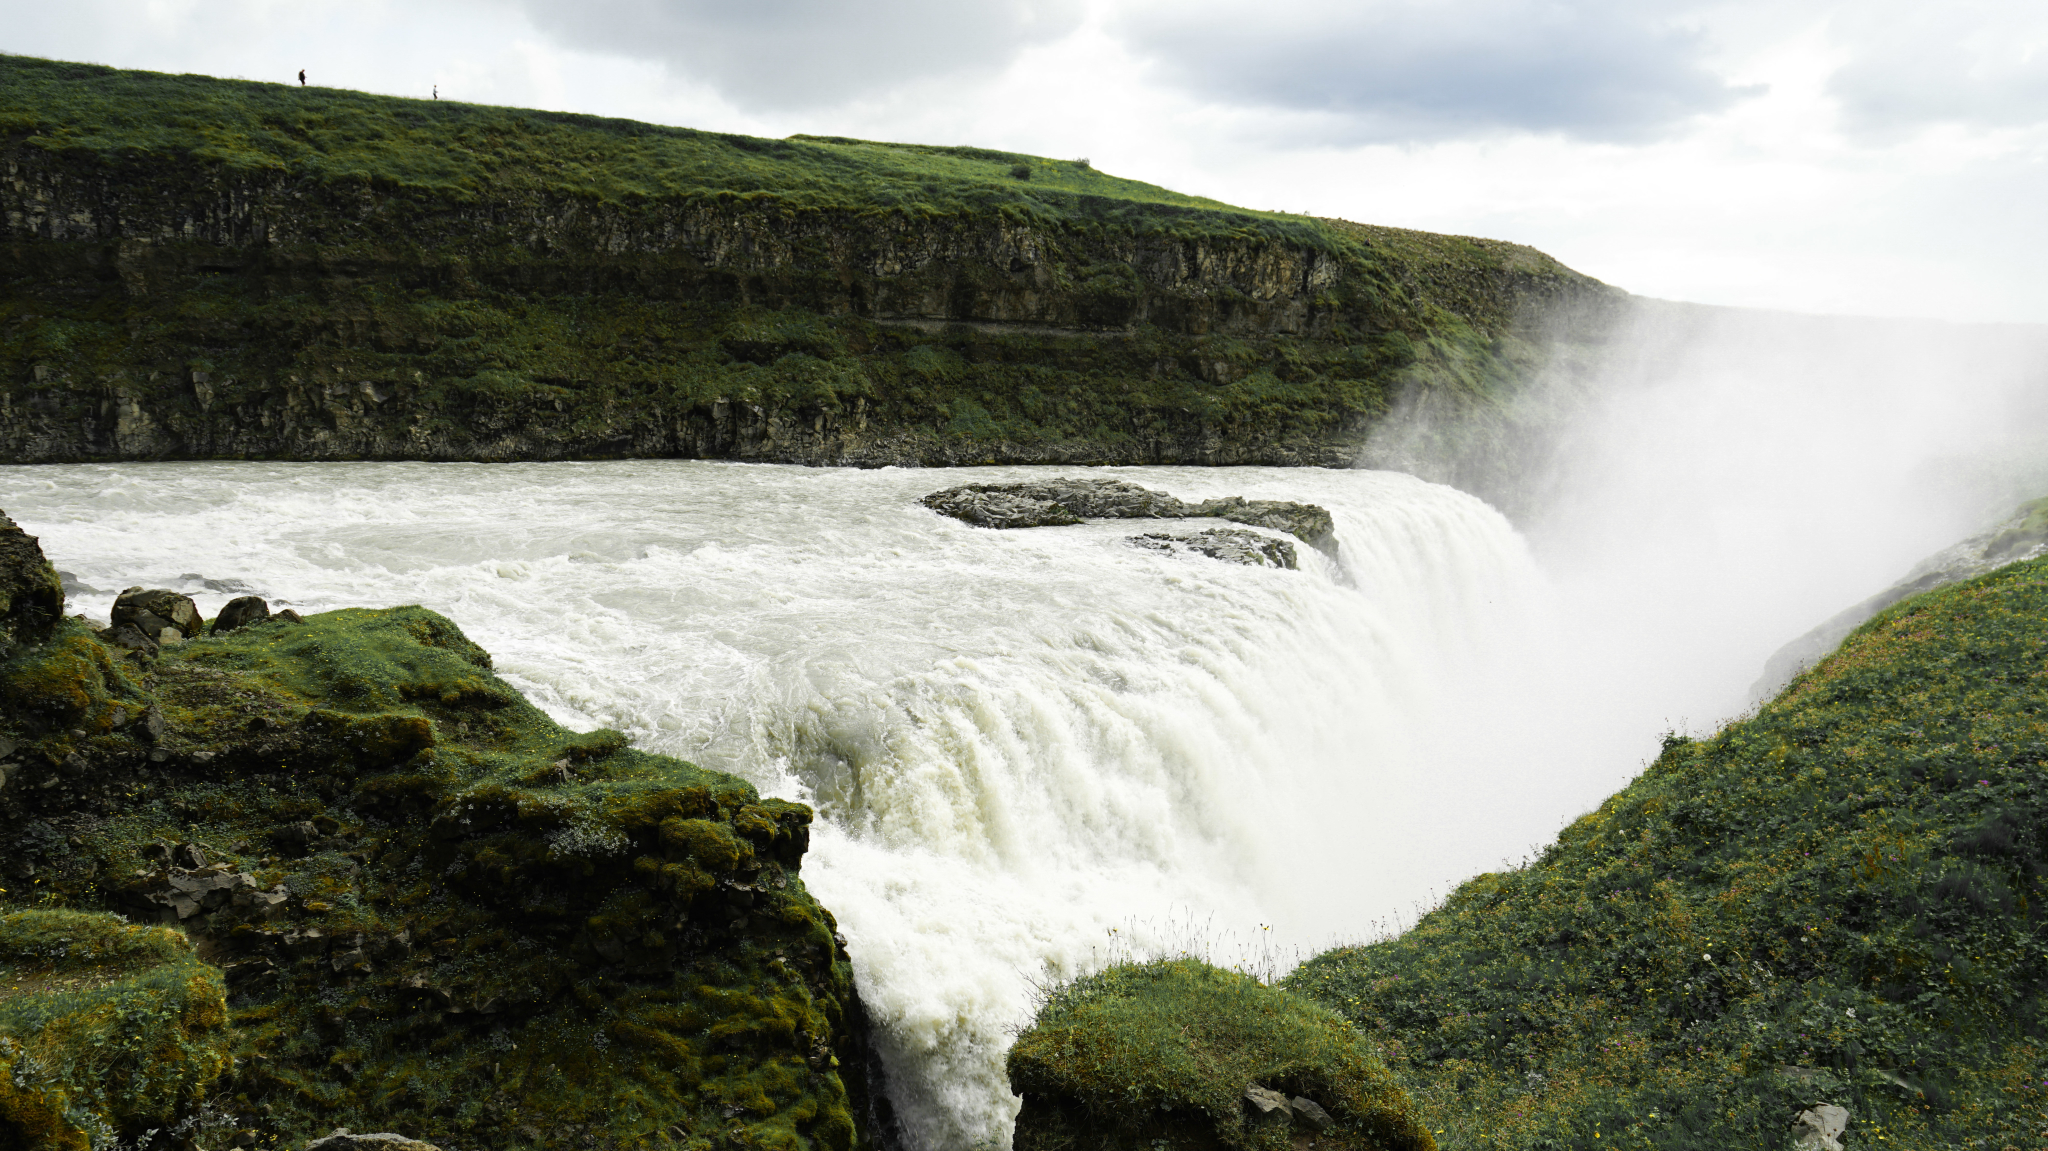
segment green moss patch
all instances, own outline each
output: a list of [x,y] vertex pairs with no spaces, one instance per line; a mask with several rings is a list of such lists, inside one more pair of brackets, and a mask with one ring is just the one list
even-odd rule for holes
[[113,915],[59,910],[25,910],[0,914],[0,1129],[9,1146],[78,1149],[107,1146],[124,1133],[171,1129],[190,1116],[231,1063],[224,990],[219,971],[197,960],[187,937],[174,929],[131,925]]
[[2035,560],[1908,601],[1882,613],[1755,715],[1704,739],[1672,738],[1642,777],[1573,825],[1531,866],[1470,881],[1402,938],[1328,953],[1301,967],[1285,984],[1349,1018],[1384,1045],[1391,1066],[1448,1148],[1783,1148],[1799,1110],[1825,1102],[1849,1109],[1851,1147],[2033,1146],[2048,1120],[2048,771],[2048,565]]
[[[1020,1151],[1050,1151],[1062,1148],[1227,1148],[1288,1147],[1296,1140],[1332,1148],[1427,1149],[1435,1146],[1368,1041],[1335,1014],[1300,997],[1189,958],[1117,965],[1054,990],[1007,1056],[1011,1087],[1025,1099],[1015,1138]],[[1315,1101],[1333,1122],[1321,1133],[1281,1113],[1262,1121],[1246,1101],[1246,1090],[1254,1086]]]

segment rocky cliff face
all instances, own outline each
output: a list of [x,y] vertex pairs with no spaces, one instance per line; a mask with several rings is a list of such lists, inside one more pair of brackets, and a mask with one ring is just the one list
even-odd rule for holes
[[1465,396],[1534,369],[1554,336],[1593,340],[1620,295],[1525,248],[1357,227],[1175,231],[1173,207],[1100,204],[1094,221],[1018,219],[1002,211],[934,217],[901,211],[799,207],[777,196],[731,194],[620,202],[508,171],[475,197],[281,170],[235,169],[188,155],[120,158],[18,136],[0,149],[0,211],[9,266],[0,293],[0,461],[21,462],[167,458],[460,459],[675,456],[859,465],[1006,462],[1351,464],[1368,431],[1408,392],[1433,389]]

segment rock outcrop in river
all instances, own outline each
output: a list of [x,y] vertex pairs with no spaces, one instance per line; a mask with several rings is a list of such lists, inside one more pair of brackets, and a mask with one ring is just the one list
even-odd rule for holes
[[143,645],[111,644],[63,609],[58,580],[33,539],[0,518],[0,613],[10,644],[0,661],[0,1015],[0,1142],[84,1150],[159,1129],[192,1143],[273,1146],[348,1126],[465,1147],[779,1146],[854,1149],[873,1126],[863,1016],[834,918],[807,893],[800,873],[812,813],[722,774],[631,749],[619,733],[564,731],[493,674],[491,658],[447,619],[417,607],[244,617],[239,627],[202,629],[183,596],[131,588],[114,613]]
[[[1291,534],[1335,559],[1338,549],[1332,516],[1319,505],[1225,496],[1192,504],[1126,481],[1088,478],[1061,478],[1041,481],[964,485],[933,492],[921,501],[933,511],[977,526],[998,529],[1072,525],[1088,519],[1163,519],[1216,518]],[[1294,567],[1291,547],[1282,566]]]

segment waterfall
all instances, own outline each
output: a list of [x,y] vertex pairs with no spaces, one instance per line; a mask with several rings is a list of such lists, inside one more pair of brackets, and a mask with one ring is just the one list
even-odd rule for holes
[[1301,547],[1301,571],[1259,568],[1129,547],[1127,537],[1162,525],[1124,521],[1006,532],[977,529],[927,512],[916,498],[941,485],[1049,474],[1050,468],[853,472],[707,462],[513,464],[189,464],[0,469],[0,504],[37,534],[58,564],[105,593],[76,599],[71,610],[103,614],[114,590],[135,584],[182,587],[210,614],[243,583],[301,610],[416,601],[448,614],[497,657],[500,673],[570,727],[617,726],[646,747],[733,772],[819,811],[805,880],[841,920],[908,1136],[924,1148],[1006,1143],[1016,1104],[1004,1084],[1001,1055],[1030,1012],[1033,983],[1072,976],[1117,954],[1206,947],[1220,960],[1284,969],[1297,953],[1368,936],[1515,846],[1549,834],[1564,813],[1545,775],[1502,755],[1512,711],[1487,711],[1525,687],[1546,620],[1547,590],[1519,535],[1477,498],[1398,474],[1310,469],[1109,469],[1107,473],[1191,500],[1229,494],[1320,503],[1335,515],[1341,560]]

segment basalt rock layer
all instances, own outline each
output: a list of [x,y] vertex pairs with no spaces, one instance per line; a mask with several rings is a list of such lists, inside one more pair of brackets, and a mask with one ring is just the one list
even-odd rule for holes
[[1417,391],[1470,405],[1550,364],[1552,344],[1598,342],[1623,295],[1519,246],[1239,209],[1100,174],[1085,164],[986,151],[809,138],[767,141],[591,118],[142,73],[0,57],[0,461],[21,462],[170,458],[505,459],[677,456],[856,465],[1011,462],[1351,464],[1376,421]]
[[[492,674],[491,658],[443,617],[416,607],[262,618],[230,630],[160,626],[156,644],[110,645],[78,618],[62,619],[43,640],[0,654],[0,964],[0,1058],[16,1094],[0,1093],[0,1145],[96,1146],[176,1129],[178,1139],[270,1147],[348,1126],[470,1148],[670,1146],[855,1149],[872,1126],[863,1017],[834,918],[807,893],[800,874],[811,811],[759,795],[742,780],[632,749],[618,732],[568,733]],[[0,558],[24,560],[18,583],[55,579],[32,542]],[[129,1028],[124,1013],[146,992],[158,1004]]]

